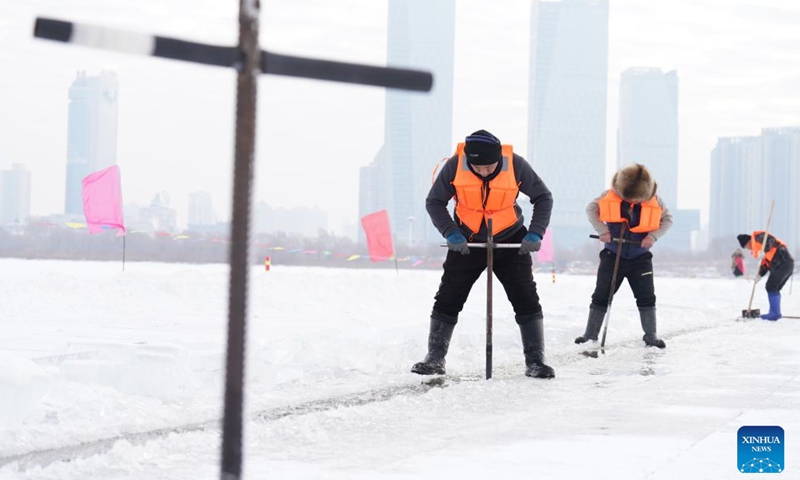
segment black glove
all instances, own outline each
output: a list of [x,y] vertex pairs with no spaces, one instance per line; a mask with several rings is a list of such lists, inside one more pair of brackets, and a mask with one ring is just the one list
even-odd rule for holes
[[533,232],[529,232],[523,239],[521,243],[520,248],[518,253],[521,255],[530,254],[528,253],[539,251],[541,246],[542,237],[538,234]]
[[466,239],[462,234],[458,232],[454,232],[446,237],[448,249],[452,251],[461,253],[463,255],[469,254],[469,250]]

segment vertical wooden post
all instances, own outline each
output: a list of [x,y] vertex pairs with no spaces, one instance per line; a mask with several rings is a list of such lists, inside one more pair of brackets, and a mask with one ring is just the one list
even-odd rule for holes
[[240,0],[239,21],[239,58],[235,66],[238,72],[237,82],[235,148],[231,233],[227,355],[226,362],[226,382],[222,439],[221,466],[221,480],[237,480],[241,477],[243,422],[243,390],[249,259],[249,240],[251,196],[255,147],[257,80],[260,73],[259,22],[260,5],[258,0]]

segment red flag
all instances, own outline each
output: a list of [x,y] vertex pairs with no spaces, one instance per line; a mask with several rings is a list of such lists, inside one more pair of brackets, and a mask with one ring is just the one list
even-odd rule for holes
[[394,254],[391,232],[387,210],[383,210],[364,216],[361,220],[362,226],[366,234],[369,253],[370,257],[373,262],[382,261],[391,258]]
[[119,170],[117,166],[112,166],[86,176],[82,181],[82,188],[84,212],[89,232],[93,234],[101,232],[105,229],[119,229],[117,235],[124,235],[126,231],[124,223],[121,188]]

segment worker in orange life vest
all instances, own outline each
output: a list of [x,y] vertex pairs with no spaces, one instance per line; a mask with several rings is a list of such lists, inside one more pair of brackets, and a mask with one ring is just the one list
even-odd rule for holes
[[793,273],[794,269],[794,261],[785,243],[772,235],[768,234],[765,242],[765,231],[755,231],[751,235],[743,234],[738,235],[737,239],[742,248],[750,249],[755,258],[761,257],[760,267],[755,279],[756,283],[769,272],[769,276],[765,288],[767,292],[770,308],[767,314],[761,315],[762,319],[775,321],[781,318],[781,290]]
[[[520,249],[500,248],[493,251],[493,273],[502,284],[515,312],[515,318],[521,333],[527,376],[538,378],[554,378],[554,370],[545,364],[544,349],[543,314],[532,273],[531,252],[538,251],[550,219],[553,201],[551,192],[525,159],[514,153],[511,145],[503,145],[498,138],[482,129],[466,137],[465,142],[459,144],[456,153],[446,161],[426,197],[426,208],[434,225],[446,240],[449,250],[443,266],[444,270],[431,313],[427,356],[412,367],[412,372],[423,375],[445,374],[445,359],[454,328],[472,287],[487,266],[486,251],[470,252],[467,242],[484,243],[488,237],[488,219],[492,218],[494,243],[521,243]],[[527,194],[533,207],[531,219],[526,228],[521,207],[515,202],[519,193]],[[452,217],[447,209],[450,199],[455,199],[455,209]]]
[[[600,263],[597,274],[595,290],[591,298],[590,310],[585,333],[575,339],[575,343],[583,343],[589,340],[597,340],[607,309],[616,257],[620,256],[618,270],[613,287],[615,293],[626,277],[635,297],[644,334],[643,339],[646,345],[665,349],[665,342],[657,337],[656,302],[653,277],[652,255],[649,250],[673,224],[672,216],[663,202],[656,194],[657,184],[647,168],[640,164],[634,164],[617,171],[612,180],[611,189],[605,191],[588,205],[586,211],[589,220],[606,247],[600,252]],[[629,241],[620,245],[616,240],[621,237]]]

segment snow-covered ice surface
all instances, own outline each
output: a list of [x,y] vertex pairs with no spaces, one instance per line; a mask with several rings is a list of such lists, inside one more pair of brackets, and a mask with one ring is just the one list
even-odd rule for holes
[[[800,479],[800,319],[737,322],[736,318],[749,300],[752,284],[740,279],[690,279],[661,276],[656,265],[659,332],[668,345],[664,350],[643,347],[636,305],[626,283],[617,295],[611,311],[606,354],[587,358],[573,342],[585,325],[594,276],[558,275],[554,284],[548,270],[536,275],[544,308],[548,359],[557,372],[555,380],[526,379],[518,329],[499,283],[494,288],[494,379],[484,381],[486,277],[478,280],[457,326],[448,357],[448,373],[457,377],[442,387],[426,387],[408,369],[425,354],[430,309],[441,271],[432,270],[355,270],[273,266],[270,272],[254,266],[250,276],[243,478],[296,479],[538,478],[545,479],[731,479],[743,476],[737,469],[737,429],[749,425],[779,425],[785,430],[785,477]],[[218,478],[227,314],[228,265],[128,263],[123,273],[120,263],[17,260],[1,259],[0,268],[0,479],[157,479]],[[800,292],[791,295],[784,288],[783,314],[800,315]],[[766,309],[766,294],[759,284],[753,307]]]

